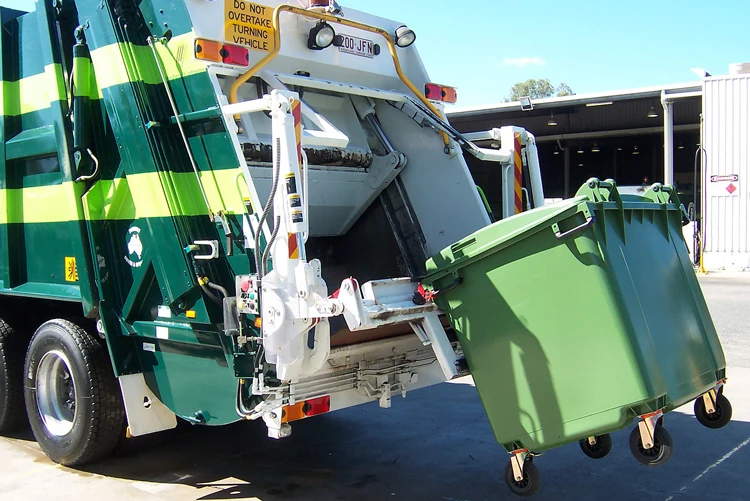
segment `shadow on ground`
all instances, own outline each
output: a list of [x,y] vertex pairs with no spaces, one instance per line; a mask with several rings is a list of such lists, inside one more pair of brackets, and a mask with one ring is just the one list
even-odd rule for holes
[[[241,423],[221,428],[185,427],[132,442],[128,451],[84,471],[127,480],[163,484],[183,484],[196,487],[196,500],[219,500],[253,498],[269,501],[296,499],[313,500],[383,500],[388,499],[469,501],[515,499],[501,479],[508,458],[503,449],[496,443],[474,387],[462,384],[444,384],[408,394],[407,400],[394,399],[393,408],[384,411],[375,405],[366,405],[295,423],[293,437],[280,441],[267,440],[262,422]],[[750,481],[746,473],[750,458],[750,423],[734,422],[722,430],[704,429],[692,415],[673,413],[667,416],[665,425],[674,439],[674,454],[669,463],[657,468],[642,467],[629,453],[627,442],[630,428],[614,435],[615,450],[605,459],[597,461],[584,457],[576,443],[549,452],[535,460],[542,476],[542,486],[535,499],[546,500],[574,499],[579,500],[621,499],[664,500],[673,495],[676,500],[697,499],[709,496],[713,499],[746,499]]]

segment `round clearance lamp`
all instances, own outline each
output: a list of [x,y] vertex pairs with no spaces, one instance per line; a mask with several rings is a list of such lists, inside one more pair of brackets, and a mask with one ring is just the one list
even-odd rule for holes
[[314,50],[322,50],[328,47],[333,43],[336,36],[335,32],[332,26],[322,20],[316,24],[310,31],[308,39],[308,48]]
[[395,41],[396,45],[402,48],[408,47],[414,43],[416,39],[416,35],[411,29],[404,25],[402,25],[395,30]]

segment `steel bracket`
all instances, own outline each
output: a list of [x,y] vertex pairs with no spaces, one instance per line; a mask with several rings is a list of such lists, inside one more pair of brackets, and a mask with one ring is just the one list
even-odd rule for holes
[[641,420],[638,424],[642,444],[645,449],[651,449],[654,445],[654,437],[655,429],[659,421],[663,416],[663,410],[659,410],[659,411],[641,416]]
[[702,395],[704,404],[707,414],[714,414],[716,411],[716,407],[717,393],[715,387]]
[[209,247],[212,253],[208,254],[194,254],[194,259],[199,260],[210,260],[215,259],[219,257],[219,242],[215,240],[196,240],[194,243],[195,246],[204,247]]
[[524,464],[528,455],[528,449],[522,449],[511,452],[511,463],[515,480],[519,482],[523,480],[523,474]]

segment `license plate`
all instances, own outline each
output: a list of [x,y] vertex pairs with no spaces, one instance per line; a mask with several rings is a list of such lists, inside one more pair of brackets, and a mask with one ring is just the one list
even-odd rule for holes
[[373,41],[352,36],[351,35],[341,34],[341,38],[339,47],[339,51],[342,52],[368,58],[372,58],[376,55]]

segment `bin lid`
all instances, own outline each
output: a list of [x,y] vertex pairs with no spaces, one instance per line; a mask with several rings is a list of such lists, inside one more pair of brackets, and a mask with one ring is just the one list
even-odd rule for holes
[[444,249],[439,253],[428,260],[426,264],[427,275],[421,282],[429,286],[437,280],[489,254],[499,251],[544,229],[549,227],[555,222],[572,215],[580,210],[580,205],[589,201],[588,196],[578,196],[573,198],[527,211],[497,222],[485,227]]

